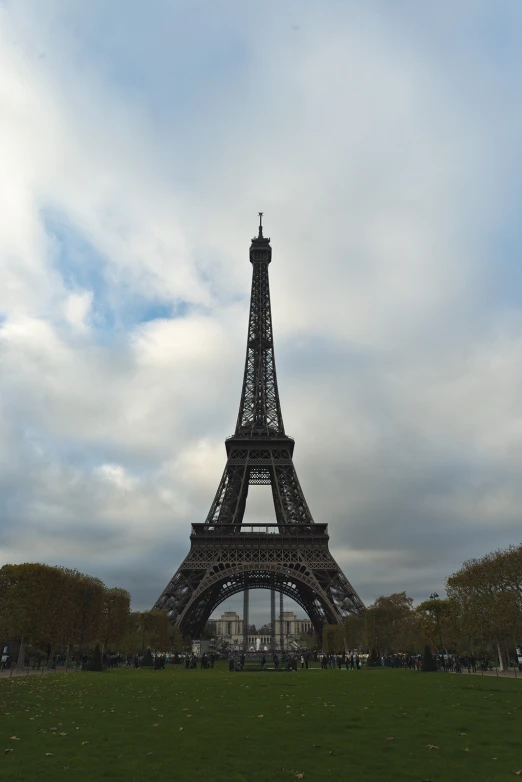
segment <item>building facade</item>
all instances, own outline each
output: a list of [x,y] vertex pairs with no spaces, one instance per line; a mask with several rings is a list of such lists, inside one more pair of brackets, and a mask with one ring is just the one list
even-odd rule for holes
[[[291,611],[285,611],[275,620],[275,650],[281,650],[281,633],[283,638],[283,649],[289,649],[302,647],[301,635],[314,632],[312,622],[308,619],[300,619]],[[243,621],[235,611],[229,611],[223,613],[219,619],[210,619],[208,624],[215,634],[217,646],[228,644],[232,649],[243,649]],[[248,650],[253,651],[270,651],[272,647],[272,634],[266,625],[259,631],[252,628],[248,635]]]

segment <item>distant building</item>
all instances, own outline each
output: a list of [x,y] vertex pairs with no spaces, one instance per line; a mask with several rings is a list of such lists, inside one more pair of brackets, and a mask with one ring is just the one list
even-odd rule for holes
[[[309,619],[300,619],[291,611],[283,611],[281,624],[281,615],[275,622],[276,642],[275,646],[278,651],[281,647],[281,628],[283,633],[283,644],[285,649],[296,648],[300,646],[300,638],[302,634],[313,632],[312,623]],[[242,649],[243,641],[243,621],[235,611],[229,611],[223,613],[219,619],[210,619],[208,624],[214,628],[216,639],[218,646],[226,642],[233,648]],[[248,648],[252,650],[270,651],[272,638],[269,628],[266,624],[260,631],[253,631],[253,627],[249,627]]]

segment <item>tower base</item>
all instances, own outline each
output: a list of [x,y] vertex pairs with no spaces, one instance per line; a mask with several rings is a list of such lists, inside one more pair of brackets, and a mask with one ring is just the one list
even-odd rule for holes
[[357,614],[364,610],[364,605],[330,553],[328,543],[327,524],[293,524],[241,525],[239,532],[224,525],[211,527],[207,524],[192,524],[190,552],[157,601],[154,608],[168,611],[171,620],[186,636],[199,637],[212,612],[227,598],[246,589],[274,589],[288,596],[302,607],[312,622],[319,642],[324,624],[340,624],[347,616]]

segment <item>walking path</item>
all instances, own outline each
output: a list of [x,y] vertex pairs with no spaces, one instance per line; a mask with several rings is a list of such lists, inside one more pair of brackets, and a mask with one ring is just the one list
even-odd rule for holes
[[[0,679],[10,678],[14,678],[22,676],[41,676],[45,674],[55,674],[69,672],[74,672],[78,669],[71,667],[60,666],[54,669],[40,668],[41,669],[25,668],[19,671],[16,668],[0,671]],[[500,678],[507,678],[520,680],[522,683],[522,673],[513,671],[513,668],[506,671],[500,671],[490,670],[485,672],[477,671],[474,674],[463,671],[460,675],[464,676],[469,675],[473,675]],[[310,670],[321,670],[318,668],[310,666]],[[455,671],[448,672],[455,674]]]
[[[480,671],[476,671],[476,673],[470,675],[481,675],[491,677],[505,678],[518,679],[522,682],[522,673],[518,671],[513,671],[513,669],[508,669],[510,670],[500,671],[491,670],[484,672]],[[462,675],[468,675],[468,671],[462,671]]]
[[[54,674],[64,672],[66,672],[65,666],[61,666],[54,669],[40,668],[41,669],[25,668],[19,670],[15,668],[0,671],[0,679],[5,678],[13,678],[23,676],[41,676],[45,674]],[[76,668],[68,667],[67,672],[74,672]]]

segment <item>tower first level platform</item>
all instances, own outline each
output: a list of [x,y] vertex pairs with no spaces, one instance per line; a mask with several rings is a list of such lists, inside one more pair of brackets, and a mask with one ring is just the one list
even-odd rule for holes
[[192,524],[190,552],[156,604],[155,608],[168,610],[184,634],[194,637],[199,636],[212,612],[227,598],[246,589],[272,589],[291,598],[300,605],[311,619],[316,633],[320,638],[325,623],[334,624],[341,623],[348,615],[361,612],[364,606],[329,551],[327,525],[314,523],[294,525],[242,525],[239,532],[226,525],[212,527],[206,524]]

